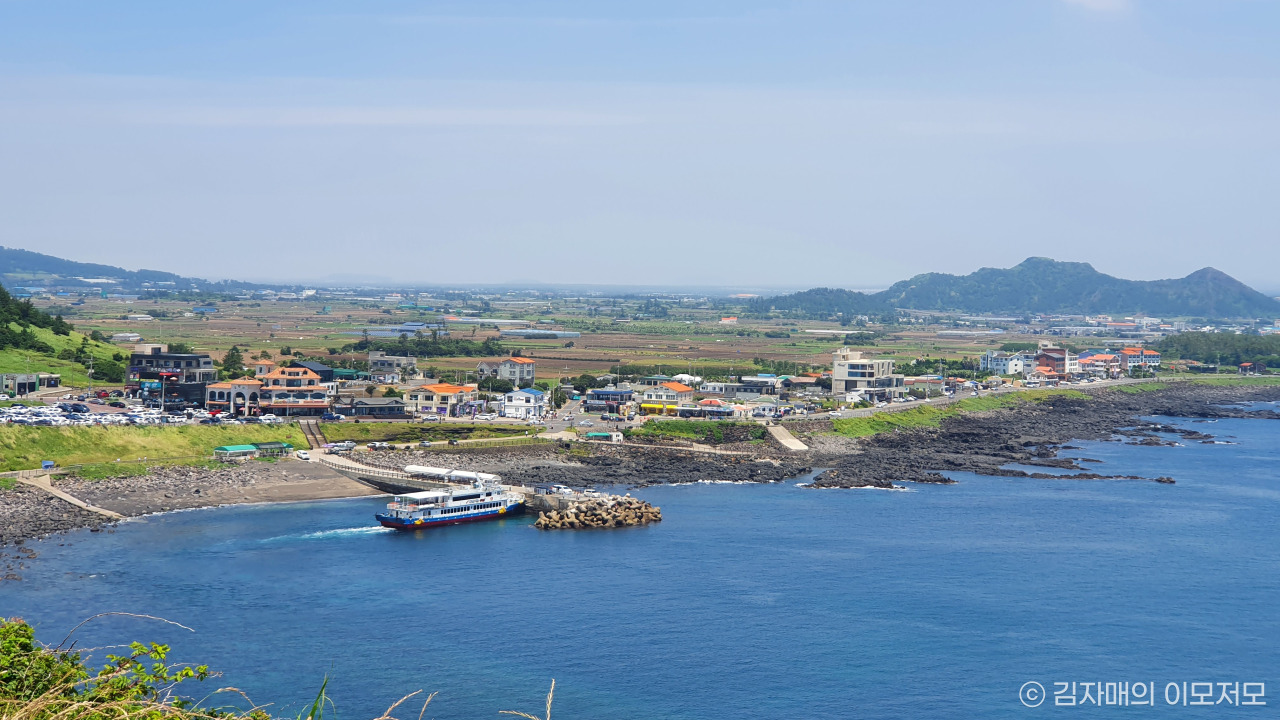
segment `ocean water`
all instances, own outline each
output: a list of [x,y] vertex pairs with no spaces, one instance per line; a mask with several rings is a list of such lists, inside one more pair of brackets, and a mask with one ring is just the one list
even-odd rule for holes
[[[1146,482],[1033,480],[956,475],[958,486],[914,486],[908,491],[803,489],[795,485],[698,484],[649,488],[634,493],[663,507],[663,523],[616,531],[538,532],[523,518],[409,534],[380,530],[372,521],[378,498],[171,513],[122,524],[115,533],[80,533],[33,545],[40,553],[18,583],[0,584],[0,614],[26,616],[52,644],[89,615],[109,611],[148,613],[183,623],[195,633],[141,618],[98,618],[75,634],[81,648],[140,639],[171,643],[173,659],[207,663],[224,674],[207,688],[232,685],[279,714],[294,715],[312,700],[326,674],[338,719],[372,718],[409,691],[439,691],[423,718],[483,718],[511,708],[539,714],[552,677],[557,681],[554,718],[1021,718],[1047,715],[1078,716],[1275,717],[1280,695],[1280,422],[1258,420],[1172,421],[1237,443],[1155,448],[1088,442],[1069,454],[1102,460],[1098,472],[1178,478],[1173,487]],[[1169,682],[1266,682],[1266,707],[1168,707],[1164,693]],[[1155,684],[1156,708],[1054,706],[1057,683],[1116,682]],[[1051,696],[1038,708],[1024,707],[1018,692],[1034,680]],[[395,715],[417,718],[421,701],[411,699]]]

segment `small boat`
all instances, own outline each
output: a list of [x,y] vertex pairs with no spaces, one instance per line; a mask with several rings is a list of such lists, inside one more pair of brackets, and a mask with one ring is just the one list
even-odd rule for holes
[[437,526],[498,519],[523,512],[525,507],[523,497],[516,493],[505,491],[499,483],[477,480],[471,487],[424,491],[394,496],[384,512],[374,515],[382,526],[403,530],[414,530]]

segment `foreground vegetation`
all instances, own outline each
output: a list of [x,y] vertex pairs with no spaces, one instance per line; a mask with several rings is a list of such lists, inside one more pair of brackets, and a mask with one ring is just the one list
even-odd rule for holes
[[217,446],[273,441],[288,442],[301,449],[309,446],[296,424],[274,426],[250,425],[224,427],[198,425],[186,426],[64,427],[0,426],[0,471],[39,468],[42,460],[54,460],[60,465],[113,463],[118,460],[181,458],[201,459],[210,457]]
[[[48,647],[36,641],[33,627],[21,619],[0,617],[0,718],[7,720],[273,720],[259,705],[240,710],[249,700],[232,687],[216,691],[197,702],[178,693],[188,681],[202,682],[217,675],[206,666],[168,663],[170,646],[135,642],[123,647],[124,653],[105,655],[106,663],[96,667],[89,656],[71,649],[77,626],[58,646]],[[335,708],[326,693],[327,677],[312,705],[295,720],[322,720],[325,710]],[[552,681],[544,717],[509,710],[499,713],[537,720],[549,720],[556,682]],[[415,692],[394,703],[376,720],[394,720],[391,714],[420,692]],[[150,616],[113,612],[91,617],[87,622],[103,615],[125,615],[164,622],[187,630],[191,628]],[[426,696],[419,712],[415,701],[406,717],[417,711],[422,718],[435,694]],[[207,702],[223,703],[223,707],[204,707]]]

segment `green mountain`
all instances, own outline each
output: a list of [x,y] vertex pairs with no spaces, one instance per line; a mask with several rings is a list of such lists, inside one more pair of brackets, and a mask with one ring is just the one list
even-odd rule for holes
[[839,312],[856,315],[887,311],[895,308],[973,313],[1120,314],[1144,313],[1152,316],[1228,318],[1280,316],[1280,301],[1266,296],[1214,268],[1205,268],[1180,279],[1148,281],[1125,280],[1101,273],[1086,263],[1059,262],[1046,258],[1031,258],[1010,269],[984,268],[964,276],[928,272],[897,283],[881,293],[867,294],[841,290],[819,289],[753,301],[749,310],[763,315],[771,311],[825,318]]
[[[228,281],[215,282],[197,278],[186,277],[172,273],[145,269],[133,271],[110,265],[77,262],[31,251],[0,246],[0,282],[9,288],[29,286],[72,288],[107,285],[121,289],[162,288],[181,290],[194,290],[214,292],[267,287],[259,284]],[[114,280],[111,284],[86,282],[100,279]]]

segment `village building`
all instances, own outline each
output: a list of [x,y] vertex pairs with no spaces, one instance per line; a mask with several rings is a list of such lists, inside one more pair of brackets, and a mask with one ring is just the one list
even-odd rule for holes
[[847,347],[843,347],[833,353],[832,392],[838,396],[855,391],[867,400],[886,401],[903,396],[907,393],[904,375],[893,373],[894,360],[885,358],[872,358]]
[[528,386],[534,382],[536,371],[536,363],[533,359],[522,357],[511,357],[506,359],[480,362],[477,366],[477,375],[481,380],[490,377],[509,382],[515,387]]
[[460,385],[445,383],[435,383],[426,385],[411,387],[404,391],[404,398],[407,411],[413,414],[439,415],[457,417],[465,414],[465,408],[476,401],[477,389],[474,384]]
[[517,390],[507,393],[504,397],[501,413],[503,417],[522,419],[536,419],[544,416],[547,408],[545,393],[540,390],[531,388]]
[[643,393],[640,409],[643,414],[660,414],[675,415],[680,405],[693,403],[694,388],[675,382],[664,382],[664,383],[646,388]]

